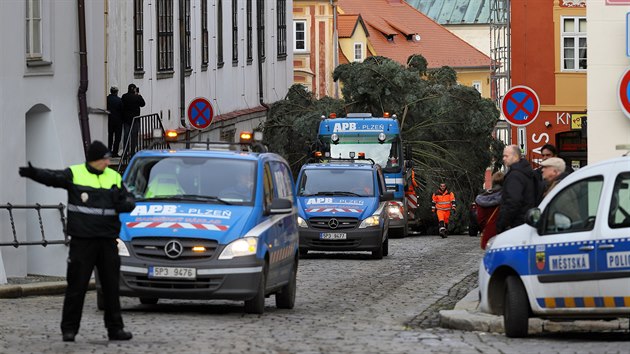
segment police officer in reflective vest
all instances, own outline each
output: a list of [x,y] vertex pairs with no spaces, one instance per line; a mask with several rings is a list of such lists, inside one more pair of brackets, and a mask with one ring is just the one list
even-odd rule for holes
[[448,224],[451,211],[452,209],[454,211],[456,206],[454,193],[448,191],[445,183],[441,183],[438,190],[432,194],[432,212],[435,212],[437,215],[439,223],[439,233],[442,238],[446,238],[448,234]]
[[133,196],[127,192],[121,182],[121,175],[108,167],[111,154],[102,142],[94,141],[89,147],[87,153],[87,162],[69,167],[64,170],[51,170],[35,168],[30,164],[26,167],[20,167],[19,174],[47,186],[66,189],[68,194],[67,232],[70,237],[69,255],[67,261],[67,287],[64,300],[61,327],[63,341],[73,341],[79,329],[85,296],[94,267],[96,267],[104,296],[104,318],[109,340],[128,340],[132,338],[132,334],[124,329],[121,313],[119,294],[119,282],[120,260],[117,247],[117,240],[121,225],[118,213],[131,211],[135,206]]

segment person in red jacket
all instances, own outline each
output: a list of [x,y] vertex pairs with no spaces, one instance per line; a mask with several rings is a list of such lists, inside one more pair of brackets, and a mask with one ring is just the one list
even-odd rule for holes
[[499,171],[492,175],[492,187],[477,196],[475,202],[477,205],[477,221],[479,228],[481,231],[481,248],[485,250],[488,241],[497,234],[496,225],[501,198],[502,186],[504,178],[504,173]]
[[432,211],[437,215],[439,223],[439,233],[442,238],[446,238],[448,235],[448,224],[451,211],[455,211],[456,205],[454,193],[448,191],[447,187],[445,183],[441,183],[439,189],[433,193],[432,198]]

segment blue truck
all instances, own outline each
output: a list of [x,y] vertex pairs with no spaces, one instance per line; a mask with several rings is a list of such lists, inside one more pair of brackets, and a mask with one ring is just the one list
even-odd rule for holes
[[403,150],[403,143],[398,121],[395,115],[391,116],[386,112],[383,117],[374,117],[369,113],[348,113],[345,118],[337,118],[333,115],[320,121],[318,133],[318,149],[322,154],[331,158],[338,158],[361,157],[367,159],[371,159],[382,168],[385,179],[387,190],[394,193],[394,198],[387,209],[390,220],[389,227],[402,236],[407,236],[410,227],[419,221],[415,217],[415,208],[410,208],[405,195],[405,191],[410,183],[412,164],[410,146]]
[[[142,304],[156,304],[160,298],[183,299],[224,299],[244,301],[246,313],[263,313],[266,296],[275,295],[277,308],[294,308],[298,259],[298,236],[293,179],[288,163],[279,155],[263,152],[248,152],[228,147],[196,150],[198,143],[193,143],[190,149],[144,150],[135,154],[123,177],[123,182],[136,197],[136,207],[131,213],[121,214],[122,226],[118,243],[121,266],[120,287],[121,295],[137,297]],[[102,294],[97,280],[97,301],[102,307]]]

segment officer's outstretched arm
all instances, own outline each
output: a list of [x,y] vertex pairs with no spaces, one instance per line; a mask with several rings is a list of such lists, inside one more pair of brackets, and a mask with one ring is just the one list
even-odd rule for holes
[[36,168],[29,162],[28,167],[20,167],[19,172],[20,176],[29,178],[37,182],[51,187],[67,189],[72,183],[73,176],[71,171],[69,168],[62,170],[53,170]]

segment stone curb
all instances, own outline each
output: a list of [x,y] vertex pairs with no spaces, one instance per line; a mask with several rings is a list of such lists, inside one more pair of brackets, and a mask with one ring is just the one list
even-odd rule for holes
[[[483,313],[478,310],[479,302],[479,297],[478,288],[475,288],[462,299],[458,302],[453,310],[442,310],[439,312],[440,318],[440,326],[445,328],[469,331],[478,331],[487,332],[504,333],[503,322],[503,316],[499,316]],[[536,318],[530,318],[529,323],[529,334],[549,333],[560,332],[602,332],[622,330],[627,330],[630,325],[629,320],[625,318],[607,321],[603,320],[582,320],[566,322],[558,322]]]
[[[13,285],[0,285],[0,298],[16,298],[28,296],[34,296],[55,295],[64,294],[66,289],[67,283],[64,281],[56,281],[54,282],[44,282]],[[95,281],[91,280],[88,286],[88,290],[94,290],[96,287]]]

